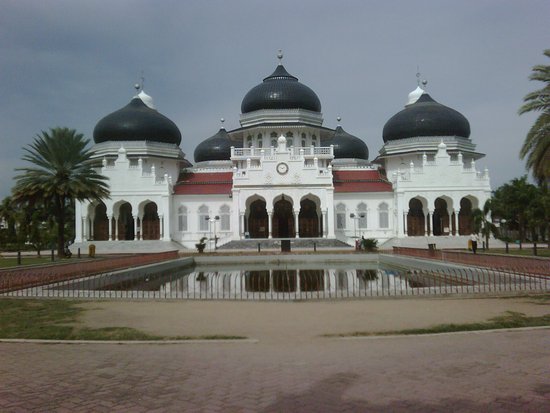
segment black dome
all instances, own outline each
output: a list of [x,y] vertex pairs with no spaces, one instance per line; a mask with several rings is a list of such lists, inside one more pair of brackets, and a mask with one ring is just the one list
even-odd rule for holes
[[423,136],[457,136],[469,138],[470,134],[470,126],[468,121],[464,116],[454,109],[447,107],[433,100],[428,94],[423,93],[417,101],[396,114],[387,121],[383,129],[383,138],[384,142],[412,137]]
[[94,129],[93,135],[95,144],[107,141],[152,141],[179,145],[181,142],[181,134],[175,123],[157,111],[148,107],[140,98],[135,97],[125,107],[106,116],[97,123]]
[[333,145],[334,155],[335,159],[342,159],[347,158],[368,160],[369,151],[367,146],[363,140],[346,132],[341,126],[337,126],[331,139],[327,140],[323,145]]
[[195,162],[218,160],[230,160],[231,152],[231,146],[237,146],[233,143],[232,143],[228,134],[224,128],[221,128],[216,134],[200,143],[196,148],[194,152],[194,158]]
[[304,109],[316,112],[321,112],[321,104],[319,99],[313,90],[299,82],[297,78],[289,74],[281,63],[272,74],[264,79],[262,83],[251,89],[245,96],[241,105],[241,113],[247,113],[262,109]]

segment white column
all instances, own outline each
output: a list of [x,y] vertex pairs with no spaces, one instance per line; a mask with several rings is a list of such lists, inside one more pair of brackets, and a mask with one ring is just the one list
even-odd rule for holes
[[137,240],[138,227],[137,222],[138,224],[138,217],[137,215],[133,215],[134,225],[134,240]]
[[433,234],[433,211],[429,211],[428,217],[429,215],[429,221],[430,225],[429,234],[427,235],[432,236]]
[[165,223],[164,216],[163,214],[159,216],[160,232],[160,239],[163,240],[166,228],[165,230]]
[[245,213],[243,212],[240,213],[240,217],[239,221],[240,225],[239,231],[241,240],[242,239],[244,239],[245,227]]
[[87,241],[88,237],[88,218],[87,216],[83,216],[81,222],[82,235],[81,236],[82,241]]
[[271,239],[272,237],[272,221],[273,211],[268,211],[268,238]]
[[299,211],[294,211],[295,229],[295,238],[299,238]]
[[450,212],[449,215],[449,234],[450,236],[454,235],[452,233],[453,221],[452,216],[452,212]]
[[138,226],[139,231],[139,235],[138,239],[141,240],[143,240],[143,215],[138,215],[139,223],[139,228]]
[[428,221],[430,218],[430,213],[429,213],[425,215],[424,214],[425,222],[425,236],[426,236],[430,235],[428,233]]
[[93,240],[94,238],[94,226],[95,216],[92,215],[90,218],[90,230],[89,235],[90,233],[89,240]]
[[459,236],[459,212],[455,210],[455,227],[456,229],[455,236]]
[[118,242],[119,238],[118,223],[119,217],[114,217],[115,227],[115,240],[117,240]]
[[113,241],[112,226],[113,217],[112,215],[108,215],[108,221],[109,225],[108,226],[109,236],[109,240]]
[[323,231],[322,232],[322,237],[325,238],[327,237],[327,214],[326,210],[322,210],[321,212],[322,216],[321,215],[322,223],[323,223],[322,226]]
[[407,219],[408,211],[403,211],[403,231],[402,235],[407,236],[408,236],[407,227]]

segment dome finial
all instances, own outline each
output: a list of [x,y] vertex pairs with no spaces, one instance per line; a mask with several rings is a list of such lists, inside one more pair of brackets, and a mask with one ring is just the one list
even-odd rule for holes
[[134,84],[134,88],[135,88],[137,92],[142,91],[143,91],[145,78],[144,77],[144,73],[142,70],[141,73],[139,80],[140,80],[139,82]]
[[416,75],[417,79],[417,86],[425,90],[428,83],[429,82],[425,79],[421,79],[421,73],[418,65],[417,67],[417,71]]
[[220,119],[221,125],[221,129],[225,129],[224,126],[225,119],[223,117],[221,118]]
[[277,55],[277,57],[279,61],[278,65],[282,65],[283,54],[282,49],[279,49]]
[[339,116],[337,116],[337,119],[336,117],[338,124],[337,126],[341,126],[340,123],[342,118]]

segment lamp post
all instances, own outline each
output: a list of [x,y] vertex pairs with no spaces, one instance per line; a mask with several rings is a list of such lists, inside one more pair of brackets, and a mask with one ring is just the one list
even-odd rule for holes
[[[205,219],[209,222],[209,240],[211,243],[212,239],[212,227],[213,225],[214,241],[214,250],[218,249],[217,248],[217,244],[216,229],[215,223],[220,219],[219,215],[212,218],[208,215]],[[210,251],[212,251],[212,246],[210,246]]]
[[355,213],[350,213],[350,218],[352,218],[354,222],[354,236],[356,243],[356,248],[359,249],[357,245],[358,236],[357,233],[357,220],[360,219],[364,218],[366,216],[365,213],[360,213],[357,215],[353,214]]
[[[502,231],[504,232],[505,244],[506,249],[506,253],[509,253],[509,246],[507,234],[507,231]],[[500,222],[503,228],[504,228],[507,221],[505,220],[507,219],[501,219]]]

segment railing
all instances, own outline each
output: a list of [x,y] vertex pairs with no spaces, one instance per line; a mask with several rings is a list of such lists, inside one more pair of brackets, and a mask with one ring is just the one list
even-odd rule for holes
[[69,277],[55,280],[44,277],[36,278],[23,273],[15,277],[3,274],[0,280],[0,293],[5,296],[28,297],[117,299],[175,299],[198,300],[306,300],[409,296],[431,296],[461,294],[497,294],[550,291],[550,277],[525,273],[520,269],[504,271],[486,268],[452,268],[394,270],[384,269],[306,270],[286,269],[253,271],[237,270],[233,271],[195,270],[174,270],[155,272],[151,269],[137,269],[132,271],[88,276]]
[[542,258],[513,256],[490,254],[474,254],[466,252],[449,250],[430,250],[417,248],[399,247],[393,247],[394,254],[423,258],[427,258],[479,267],[487,267],[496,270],[509,271],[533,275],[550,276],[550,260]]

